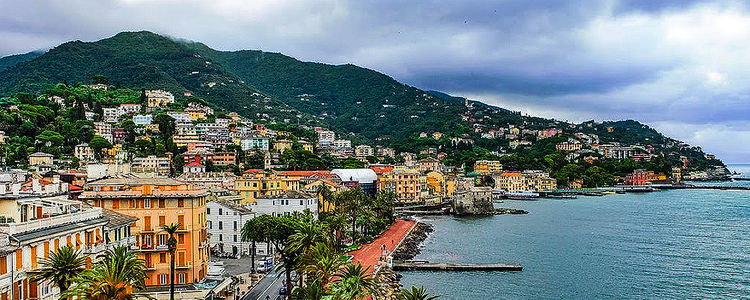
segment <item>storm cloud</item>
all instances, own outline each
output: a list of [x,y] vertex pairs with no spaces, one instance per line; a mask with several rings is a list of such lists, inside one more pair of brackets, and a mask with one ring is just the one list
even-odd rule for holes
[[[252,49],[279,52],[301,59],[336,64],[351,63],[381,71],[407,84],[469,97],[523,112],[572,121],[616,119],[638,119],[674,136],[698,145],[730,162],[750,162],[750,104],[748,100],[750,85],[750,15],[747,4],[741,1],[558,1],[436,1],[356,1],[334,0],[306,1],[297,0],[253,1],[229,0],[199,1],[156,0],[86,1],[1,1],[4,12],[0,17],[0,56],[49,48],[69,40],[97,40],[125,30],[149,30],[175,37],[201,41],[214,48],[225,50]],[[720,142],[731,137],[732,144]]]

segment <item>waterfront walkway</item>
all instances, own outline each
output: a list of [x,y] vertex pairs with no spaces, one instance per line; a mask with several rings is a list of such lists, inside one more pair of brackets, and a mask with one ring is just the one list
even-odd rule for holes
[[381,260],[381,256],[383,253],[383,245],[385,245],[385,249],[388,253],[392,253],[400,242],[404,239],[407,234],[416,224],[416,222],[412,220],[406,220],[398,219],[381,235],[371,243],[363,245],[357,250],[350,253],[353,256],[352,261],[354,263],[359,262],[365,267],[369,267],[368,273],[374,272],[375,265],[378,265]]

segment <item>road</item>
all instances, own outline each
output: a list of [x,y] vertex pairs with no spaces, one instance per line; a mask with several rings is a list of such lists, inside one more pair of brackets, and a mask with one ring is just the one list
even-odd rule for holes
[[267,296],[271,299],[275,300],[278,295],[278,289],[283,285],[284,279],[283,281],[284,275],[274,271],[268,274],[248,293],[241,300],[265,300]]

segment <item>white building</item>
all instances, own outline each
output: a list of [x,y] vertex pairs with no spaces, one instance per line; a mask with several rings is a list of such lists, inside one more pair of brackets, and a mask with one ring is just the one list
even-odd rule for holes
[[332,145],[335,140],[335,133],[332,131],[326,130],[322,130],[318,132],[318,144],[321,146],[328,146]]
[[284,191],[284,192],[274,195],[261,196],[257,197],[255,202],[252,204],[252,208],[258,215],[262,215],[266,214],[274,216],[279,216],[290,215],[295,212],[303,212],[306,210],[310,210],[316,218],[318,214],[318,200],[317,196],[295,191]]
[[333,142],[334,147],[339,148],[351,148],[351,141],[349,140],[338,139]]
[[166,112],[168,113],[166,114],[175,119],[175,122],[192,122],[190,118],[190,114],[185,112]]
[[247,151],[252,150],[257,148],[266,152],[270,151],[269,150],[269,138],[263,136],[257,135],[253,135],[249,137],[240,141],[240,145],[243,151]]
[[[240,205],[231,199],[219,199],[206,203],[206,217],[211,248],[217,249],[221,252],[231,253],[235,255],[240,252],[243,255],[249,255],[251,246],[250,242],[242,242],[241,237],[241,231],[244,224],[255,216],[249,207]],[[258,250],[263,249],[262,255],[266,254],[266,246],[264,242],[262,247],[256,242],[256,254],[261,254]]]
[[140,104],[120,104],[119,108],[120,112],[119,115],[129,114],[130,115],[137,114],[141,109],[142,108]]
[[114,123],[118,122],[120,112],[119,108],[114,107],[110,108],[103,108],[103,112],[102,121],[110,123]]
[[137,125],[141,126],[151,124],[153,121],[153,116],[149,114],[150,115],[134,115],[133,118],[133,122]]

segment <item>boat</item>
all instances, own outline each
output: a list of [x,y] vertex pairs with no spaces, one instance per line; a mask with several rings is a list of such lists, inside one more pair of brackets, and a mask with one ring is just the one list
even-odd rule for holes
[[505,198],[515,200],[530,200],[534,199],[539,198],[539,194],[538,193],[528,192],[507,192],[504,194]]

